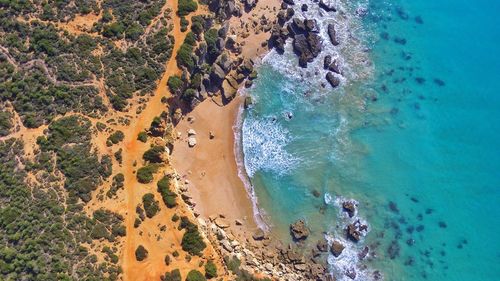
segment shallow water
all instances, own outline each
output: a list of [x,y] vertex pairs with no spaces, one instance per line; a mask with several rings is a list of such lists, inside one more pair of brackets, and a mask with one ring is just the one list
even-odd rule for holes
[[[348,219],[339,209],[337,197],[352,198],[359,202],[359,216],[369,224],[371,230],[359,244],[344,242],[350,246],[338,259],[329,258],[336,276],[346,279],[343,272],[357,262],[356,253],[367,244],[371,249],[366,275],[358,274],[356,281],[370,278],[372,270],[381,270],[386,280],[497,280],[500,273],[500,243],[496,241],[500,228],[497,221],[500,214],[500,58],[496,53],[500,39],[499,19],[495,13],[500,10],[500,3],[482,0],[473,2],[461,0],[383,1],[374,0],[343,3],[342,18],[310,10],[306,16],[327,22],[332,20],[343,25],[340,48],[329,47],[327,51],[343,61],[345,72],[342,87],[332,90],[320,86],[325,74],[321,71],[322,57],[306,71],[296,68],[296,59],[288,51],[283,55],[269,53],[259,71],[259,77],[248,93],[254,97],[255,105],[244,113],[242,139],[245,165],[267,222],[285,239],[289,239],[288,225],[301,217],[305,219],[311,229],[310,243],[315,243],[326,231],[338,240],[343,236],[342,227]],[[368,13],[363,17],[355,16],[355,10],[362,6]],[[325,205],[329,195],[333,200]]]

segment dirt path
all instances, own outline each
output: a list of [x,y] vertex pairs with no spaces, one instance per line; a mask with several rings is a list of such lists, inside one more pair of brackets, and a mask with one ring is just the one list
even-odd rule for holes
[[[137,118],[133,119],[130,125],[124,128],[125,137],[123,155],[123,172],[125,176],[126,208],[126,215],[125,219],[127,233],[123,250],[122,265],[124,272],[124,280],[158,280],[166,267],[164,261],[165,255],[174,248],[179,245],[182,237],[181,232],[175,231],[158,232],[158,223],[169,225],[173,211],[166,209],[163,204],[162,211],[154,218],[145,220],[141,226],[142,232],[133,227],[136,216],[136,207],[140,202],[142,195],[147,191],[155,193],[155,184],[143,185],[138,183],[134,171],[142,164],[142,155],[149,146],[137,140],[137,135],[149,127],[153,119],[167,109],[166,105],[161,102],[162,97],[170,97],[166,84],[169,77],[182,71],[176,65],[175,55],[187,34],[180,31],[180,18],[176,16],[177,8],[177,0],[170,0],[166,3],[172,10],[173,29],[172,34],[175,38],[172,57],[167,63],[165,72],[162,77],[153,97],[147,102],[147,106]],[[136,261],[135,250],[139,244],[145,245],[149,252],[148,260],[141,262]],[[182,272],[188,270],[187,262],[173,261],[176,268],[180,268]],[[190,264],[195,264],[197,258],[193,258]],[[161,202],[161,198],[155,198]]]

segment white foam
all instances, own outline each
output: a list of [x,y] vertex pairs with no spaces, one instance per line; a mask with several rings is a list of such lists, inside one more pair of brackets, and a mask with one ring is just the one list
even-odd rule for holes
[[245,168],[247,175],[251,177],[258,171],[269,171],[279,175],[283,175],[287,173],[297,166],[299,159],[287,151],[286,146],[293,140],[288,130],[278,123],[277,117],[272,116],[256,119],[249,114],[243,122],[242,131],[243,136],[242,139]]

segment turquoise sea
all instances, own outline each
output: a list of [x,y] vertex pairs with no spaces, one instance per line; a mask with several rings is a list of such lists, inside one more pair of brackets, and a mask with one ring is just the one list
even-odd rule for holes
[[[300,0],[295,3],[308,3],[311,9],[306,13],[300,12],[300,4],[296,4],[298,17],[316,18],[321,24],[331,21],[338,23],[341,45],[333,49],[325,39],[325,52],[307,69],[300,69],[290,48],[282,56],[271,51],[258,69],[259,76],[248,93],[255,100],[253,107],[244,111],[241,138],[245,168],[258,199],[258,204],[266,222],[276,234],[289,241],[289,224],[303,218],[313,232],[307,241],[312,245],[323,236],[340,240],[348,247],[338,258],[328,257],[331,269],[338,280],[351,280],[344,272],[353,269],[357,271],[356,280],[373,280],[374,271],[380,271],[386,280],[500,280],[500,174],[500,16],[500,1],[431,0],[409,1],[400,0],[336,1],[340,11],[336,13],[325,13],[314,8],[315,3]],[[333,90],[328,86],[324,88],[323,55],[329,53],[341,61],[344,74],[341,87]],[[369,233],[357,244],[346,241],[343,231],[346,223],[357,218],[369,225]],[[358,201],[358,215],[350,220],[339,208],[343,200]],[[370,249],[369,257],[361,261],[357,255],[367,245]]]

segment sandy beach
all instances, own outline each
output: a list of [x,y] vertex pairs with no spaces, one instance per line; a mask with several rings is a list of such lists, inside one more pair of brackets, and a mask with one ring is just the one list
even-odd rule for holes
[[[187,184],[188,192],[196,202],[195,211],[200,213],[202,217],[207,218],[216,215],[224,215],[233,227],[236,219],[242,221],[244,228],[250,230],[256,227],[253,215],[252,203],[238,174],[238,169],[235,156],[234,143],[235,137],[233,128],[241,103],[241,98],[237,98],[225,106],[220,107],[209,99],[200,104],[177,125],[176,129],[182,136],[175,142],[173,154],[173,165],[178,173]],[[191,129],[195,130],[197,143],[195,147],[189,148],[187,141],[187,132]],[[214,137],[210,140],[210,131]]]

